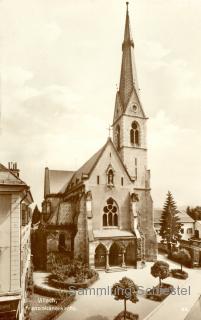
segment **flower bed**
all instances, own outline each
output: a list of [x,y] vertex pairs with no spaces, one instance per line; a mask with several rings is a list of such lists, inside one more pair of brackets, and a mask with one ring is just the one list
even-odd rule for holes
[[157,301],[162,301],[172,292],[173,286],[169,284],[165,283],[161,283],[163,284],[159,287],[159,285],[158,285],[152,289],[149,290],[146,295],[146,298]]
[[171,272],[171,276],[175,278],[182,279],[187,279],[188,277],[188,273],[180,269],[172,269]]
[[81,259],[72,259],[68,261],[64,261],[63,259],[59,259],[59,257],[53,256],[52,257],[51,265],[52,265],[51,271],[51,275],[48,277],[48,281],[49,285],[55,288],[62,289],[68,289],[72,286],[75,290],[81,288],[86,288],[88,287],[97,280],[99,276],[97,272],[93,269],[92,269],[85,263],[83,263]]
[[[134,314],[130,312],[126,311],[126,319],[131,320],[137,320],[139,319],[139,315],[138,314]],[[123,311],[119,313],[114,319],[115,320],[124,320],[124,311]]]
[[48,281],[49,285],[53,286],[54,288],[63,289],[68,289],[72,287],[76,290],[80,288],[87,288],[95,282],[99,277],[98,273],[97,273],[89,279],[85,279],[84,281],[79,282],[75,282],[75,279],[72,277],[67,279],[63,281],[59,280],[52,275],[50,275]]

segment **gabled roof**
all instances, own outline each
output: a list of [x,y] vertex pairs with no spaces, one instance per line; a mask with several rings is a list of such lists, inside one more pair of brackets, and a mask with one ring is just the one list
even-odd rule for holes
[[[194,220],[184,211],[178,211],[178,216],[180,219],[181,223],[186,223],[184,222],[188,223],[192,222],[193,224]],[[154,223],[160,223],[160,221],[162,213],[162,209],[154,209]]]
[[73,171],[53,170],[49,170],[49,168],[45,168],[45,172],[44,195],[46,196],[52,194],[63,193],[65,190],[67,185],[75,172]]
[[75,172],[70,181],[68,185],[70,188],[70,186],[73,182],[74,185],[82,181],[82,177],[85,176],[86,176],[87,179],[91,174],[93,170],[97,164],[102,155],[108,144],[111,144],[113,149],[121,163],[129,179],[131,180],[131,178],[128,172],[113,143],[110,137],[108,139],[104,146],[100,149],[82,166]]
[[3,185],[18,185],[23,186],[21,185],[27,186],[25,182],[23,181],[18,177],[10,170],[7,168],[2,164],[0,164],[0,184]]
[[76,183],[76,181],[80,181],[79,182],[82,180],[82,176],[85,175],[89,176],[96,164],[100,158],[103,152],[104,151],[107,144],[107,142],[102,148],[98,150],[95,154],[76,171],[72,177],[72,179],[70,181],[69,186],[72,183]]

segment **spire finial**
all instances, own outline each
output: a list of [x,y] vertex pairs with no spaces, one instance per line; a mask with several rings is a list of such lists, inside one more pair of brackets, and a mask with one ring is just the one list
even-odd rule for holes
[[127,8],[127,12],[128,10],[129,2],[127,0],[126,4]]

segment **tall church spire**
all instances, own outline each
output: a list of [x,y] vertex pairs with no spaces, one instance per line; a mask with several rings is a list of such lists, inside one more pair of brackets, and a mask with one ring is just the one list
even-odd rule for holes
[[121,102],[123,109],[123,111],[125,111],[131,95],[133,90],[138,97],[138,91],[139,91],[137,82],[137,78],[135,65],[134,58],[134,43],[131,32],[130,21],[128,5],[129,3],[127,2],[126,20],[125,24],[124,39],[122,46],[122,52],[123,50],[122,59],[121,71],[120,82],[119,91]]

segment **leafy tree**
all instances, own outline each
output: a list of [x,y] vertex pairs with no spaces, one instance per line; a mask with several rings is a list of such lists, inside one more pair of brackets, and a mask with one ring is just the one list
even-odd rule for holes
[[160,235],[164,241],[165,242],[167,243],[171,252],[172,246],[172,244],[176,244],[179,239],[180,241],[181,237],[181,229],[182,225],[180,221],[180,219],[178,215],[179,212],[175,203],[172,195],[170,191],[168,191],[166,202],[165,202],[160,221],[160,226],[161,224],[160,231]]
[[179,251],[174,254],[175,257],[181,265],[181,271],[183,271],[182,268],[183,270],[183,266],[185,262],[190,262],[191,260],[191,256],[188,250],[184,249],[180,249]]
[[186,212],[192,219],[197,220],[201,220],[201,207],[199,206],[197,206],[193,208],[191,208],[188,206],[186,210]]
[[127,300],[132,301],[130,302],[135,303],[139,301],[137,297],[137,292],[138,288],[136,284],[130,279],[126,277],[123,277],[120,281],[114,284],[112,288],[112,295],[114,295],[115,300],[124,300],[124,319],[126,320],[126,312],[127,312],[126,308],[126,304]]
[[36,205],[33,211],[32,220],[32,225],[33,225],[40,221],[41,217],[41,212],[39,210],[37,205]]
[[162,282],[160,281],[168,277],[170,273],[169,268],[169,264],[167,262],[163,261],[156,261],[152,267],[151,268],[151,272],[152,276],[156,277],[157,278],[158,276],[159,280],[159,288],[161,288]]

